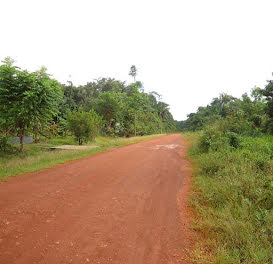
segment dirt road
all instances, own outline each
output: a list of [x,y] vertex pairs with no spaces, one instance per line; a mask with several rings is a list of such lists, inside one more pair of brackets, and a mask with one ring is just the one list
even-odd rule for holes
[[156,264],[189,263],[185,258],[187,254],[185,250],[191,246],[191,234],[189,230],[189,213],[187,206],[191,172],[189,162],[185,159],[186,145],[179,134],[163,137],[131,145],[64,164],[39,172],[22,175],[0,183],[0,264],[58,263],[143,264]]

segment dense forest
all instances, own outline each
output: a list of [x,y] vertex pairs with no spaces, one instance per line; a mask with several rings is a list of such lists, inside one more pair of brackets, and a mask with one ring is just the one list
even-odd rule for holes
[[133,82],[129,84],[112,78],[102,78],[89,82],[85,85],[76,86],[71,82],[62,84],[50,77],[45,68],[35,72],[24,70],[14,65],[14,61],[10,58],[6,58],[0,67],[0,134],[1,148],[4,149],[8,144],[8,138],[12,136],[19,136],[21,145],[20,150],[23,151],[23,139],[25,135],[32,136],[36,142],[44,138],[73,134],[80,145],[84,142],[92,139],[100,133],[109,136],[118,136],[125,137],[173,132],[177,130],[177,124],[174,120],[167,104],[161,100],[161,96],[155,92],[145,93],[142,82],[136,81],[137,69],[134,65],[130,68],[129,74],[132,78]]

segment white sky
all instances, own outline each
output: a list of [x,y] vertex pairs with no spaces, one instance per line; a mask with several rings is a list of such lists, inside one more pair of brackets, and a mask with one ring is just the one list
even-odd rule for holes
[[139,69],[139,75],[137,79],[143,82],[146,91],[156,91],[163,95],[163,100],[170,104],[171,111],[177,120],[185,119],[187,114],[196,110],[198,106],[207,104],[222,91],[238,97],[256,85],[263,87],[273,71],[273,38],[272,29],[273,0],[167,0],[163,1],[157,0],[74,0],[0,0],[0,60],[9,55],[16,60],[19,67],[35,70],[44,65],[55,78],[62,82],[70,79],[76,84],[82,84],[100,77],[112,77],[122,80],[132,81],[128,75],[129,67],[134,63]]

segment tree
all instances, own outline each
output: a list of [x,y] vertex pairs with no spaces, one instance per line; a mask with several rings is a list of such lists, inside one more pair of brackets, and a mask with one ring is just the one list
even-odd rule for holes
[[52,117],[58,112],[58,104],[61,99],[61,90],[58,82],[50,77],[46,72],[46,68],[42,68],[40,71],[34,72],[29,72],[25,70],[22,70],[12,64],[14,63],[10,58],[6,58],[0,68],[0,113],[3,118],[8,121],[9,126],[13,127],[18,132],[20,139],[20,151],[23,152],[23,139],[27,129],[31,129],[38,123],[42,124],[52,119]]
[[[168,117],[169,109],[169,105],[163,102],[158,102],[156,106],[157,111],[160,118],[161,118],[162,122],[164,122],[164,120]],[[160,133],[162,133],[163,128],[162,127],[163,124],[161,123]]]
[[[157,134],[162,130],[169,131],[176,125],[168,109],[158,112],[158,101],[161,100],[161,96],[155,92],[149,94],[145,93],[142,83],[140,81],[136,81],[128,85],[124,82],[119,81],[111,78],[100,78],[83,86],[63,85],[64,95],[64,99],[62,105],[60,105],[60,119],[65,118],[65,114],[70,110],[79,109],[77,108],[82,107],[83,111],[89,111],[90,109],[94,109],[105,119],[105,129],[108,135],[113,135],[128,136],[140,134],[145,134],[150,133],[153,129]],[[135,76],[137,72],[135,65],[130,73]],[[149,117],[148,115],[153,115]]]
[[133,77],[135,83],[136,81],[137,69],[135,65],[132,65],[130,68],[129,75]]
[[138,88],[136,84],[135,83],[130,86],[130,93],[127,99],[126,100],[126,108],[127,116],[131,123],[133,122],[134,126],[134,136],[138,135],[137,134],[137,128],[138,114],[142,111],[144,110],[144,106],[145,104],[143,98],[144,100],[143,94],[138,91]]
[[266,125],[267,128],[266,128],[268,132],[273,133],[273,81],[269,81],[268,85],[265,88],[262,92],[264,97],[265,97],[266,105],[266,112],[269,118]]
[[97,135],[98,135],[100,130],[103,125],[103,121],[102,117],[97,114],[93,109],[89,112],[85,112],[80,108],[79,110],[75,110],[68,113],[67,118],[67,125],[69,130],[73,133],[77,140],[79,145],[82,145],[83,141],[89,142],[87,141],[91,140],[94,140]]
[[265,88],[263,91],[263,96],[264,94],[266,102],[267,106],[267,110],[266,108],[268,114],[270,118],[273,118],[273,82],[269,82],[269,83]]
[[106,129],[108,134],[112,133],[111,132],[111,127],[112,123],[115,119],[117,116],[120,109],[120,105],[118,100],[117,99],[115,94],[111,92],[105,92],[99,95],[96,103],[96,107],[95,107],[98,113],[103,116],[103,117],[106,122]]

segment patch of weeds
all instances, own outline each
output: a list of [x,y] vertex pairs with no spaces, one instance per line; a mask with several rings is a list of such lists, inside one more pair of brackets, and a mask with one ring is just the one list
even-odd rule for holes
[[192,144],[189,154],[197,167],[194,177],[192,200],[192,206],[199,219],[193,228],[203,233],[204,238],[197,248],[193,256],[196,263],[241,264],[265,264],[273,263],[273,185],[273,164],[272,155],[273,137],[265,136],[256,138],[250,137],[240,137],[236,134],[218,134],[213,132],[205,132],[196,140]]

